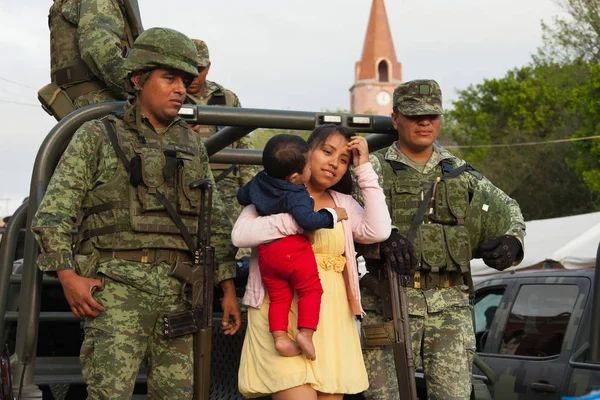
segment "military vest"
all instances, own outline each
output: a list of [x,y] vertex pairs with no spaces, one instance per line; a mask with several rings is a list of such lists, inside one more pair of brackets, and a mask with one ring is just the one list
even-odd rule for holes
[[88,192],[83,205],[84,214],[77,243],[88,247],[90,243],[97,249],[114,250],[153,248],[188,250],[182,235],[163,205],[152,193],[158,191],[163,194],[175,209],[188,231],[195,236],[197,232],[201,200],[201,189],[189,189],[189,184],[206,175],[198,152],[201,147],[200,138],[183,123],[177,123],[161,136],[153,132],[142,136],[128,127],[122,119],[111,114],[109,121],[114,124],[119,144],[126,157],[132,165],[131,170],[135,169],[141,172],[137,178],[127,171],[122,161],[117,159],[117,169],[112,179]]
[[393,223],[402,235],[408,236],[412,222],[424,197],[431,187],[435,185],[433,193],[422,219],[413,242],[418,259],[419,270],[427,270],[432,272],[447,271],[455,271],[468,272],[468,267],[471,257],[471,248],[468,229],[464,225],[469,207],[469,198],[468,181],[460,176],[449,178],[443,176],[457,167],[449,160],[444,160],[431,171],[423,174],[410,167],[398,162],[385,160],[383,152],[374,153],[379,159],[383,172],[386,201]]
[[[79,22],[79,0],[55,0],[49,11],[50,42],[51,48],[51,80],[59,86],[63,87],[91,81],[97,79],[85,62],[82,60],[77,37],[77,26]],[[127,39],[122,41],[122,49],[132,46],[134,39],[127,21],[124,9],[119,2],[125,25],[125,31],[123,36]]]

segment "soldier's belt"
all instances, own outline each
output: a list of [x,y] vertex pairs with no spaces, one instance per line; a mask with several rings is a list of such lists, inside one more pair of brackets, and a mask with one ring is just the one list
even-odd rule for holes
[[425,290],[435,288],[445,288],[464,284],[464,279],[462,273],[459,271],[448,271],[432,272],[424,270],[416,271],[413,275],[408,277],[408,287]]
[[395,335],[393,321],[388,321],[388,322],[376,324],[361,325],[361,334],[363,339],[363,343],[364,347],[377,347],[382,346],[389,345],[395,342]]
[[156,264],[163,262],[170,264],[172,264],[178,261],[192,261],[192,254],[186,251],[169,249],[138,249],[138,250],[100,251],[100,258],[113,258],[122,260]]
[[[443,288],[465,284],[463,276],[460,271],[449,271],[432,272],[425,270],[421,270],[416,272],[411,276],[409,276],[407,287],[426,290],[434,288]],[[361,287],[365,287],[375,294],[380,296],[388,281],[384,282],[383,270],[379,269],[375,269],[370,272],[360,280]]]

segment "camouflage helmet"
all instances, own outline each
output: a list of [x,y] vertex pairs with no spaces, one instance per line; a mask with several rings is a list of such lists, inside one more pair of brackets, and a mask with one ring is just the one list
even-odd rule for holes
[[442,98],[442,94],[439,84],[433,80],[415,80],[403,83],[396,87],[393,94],[393,104],[400,114],[409,116],[424,115],[443,115]]
[[197,51],[198,67],[207,67],[210,63],[209,52],[208,48],[206,44],[203,40],[196,39],[192,39],[196,47]]
[[187,36],[173,29],[159,27],[146,30],[136,39],[124,63],[124,69],[129,72],[132,72],[163,67],[176,69],[184,72],[194,77],[198,77],[196,47],[192,41]]

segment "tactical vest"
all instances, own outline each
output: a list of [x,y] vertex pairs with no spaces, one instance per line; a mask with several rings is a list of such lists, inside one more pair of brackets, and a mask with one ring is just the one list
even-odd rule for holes
[[385,160],[383,153],[375,153],[382,165],[386,201],[393,223],[402,235],[408,236],[411,224],[424,197],[433,184],[435,185],[433,199],[429,203],[423,216],[413,243],[419,262],[419,270],[427,270],[432,272],[447,271],[455,271],[468,272],[468,267],[471,257],[471,248],[468,231],[464,224],[469,209],[469,200],[468,181],[460,176],[449,178],[443,176],[457,167],[449,160],[444,160],[429,173],[423,174],[401,163]]
[[[50,54],[51,58],[51,81],[61,87],[65,87],[95,80],[95,86],[90,86],[90,91],[97,90],[100,83],[97,78],[82,59],[77,38],[77,26],[79,22],[79,0],[54,0],[49,13],[50,42],[51,48]],[[119,2],[125,25],[125,31],[123,36],[127,39],[122,41],[122,49],[132,46],[134,38],[126,16],[123,4]],[[86,94],[85,93],[76,93],[79,95]]]
[[176,211],[187,229],[192,235],[196,235],[198,227],[198,217],[200,213],[201,189],[189,189],[189,184],[204,176],[205,171],[198,155],[200,139],[182,123],[171,127],[165,137],[158,134],[139,135],[127,126],[123,120],[111,115],[108,120],[114,124],[119,144],[127,159],[131,160],[131,170],[135,169],[141,172],[137,178],[127,171],[122,161],[117,159],[117,167],[114,176],[107,182],[89,191],[83,203],[84,214],[77,243],[87,245],[91,239],[94,249],[119,250],[153,248],[189,250],[182,235],[163,205],[152,193],[159,192],[163,194]]

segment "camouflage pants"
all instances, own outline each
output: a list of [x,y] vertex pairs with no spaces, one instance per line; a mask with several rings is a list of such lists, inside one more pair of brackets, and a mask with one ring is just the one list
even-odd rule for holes
[[[453,305],[437,312],[424,312],[420,315],[414,315],[411,311],[410,320],[411,338],[415,364],[415,369],[423,365],[429,399],[470,399],[472,363],[475,352],[475,340],[472,323],[471,306]],[[369,389],[364,393],[367,400],[399,400],[397,380],[392,346],[369,348],[363,347],[363,354],[369,378]],[[378,300],[369,290],[363,290],[363,301],[367,314],[361,323],[372,324],[385,322],[383,315],[378,311],[379,307],[369,307],[368,304],[376,304]],[[368,308],[375,308],[371,312]]]
[[[174,279],[165,275],[166,266],[160,263],[150,275],[156,275],[148,281],[166,279],[160,294],[150,293],[102,275],[103,287],[94,293],[95,299],[107,309],[94,319],[86,319],[85,330],[85,339],[82,346],[80,356],[84,378],[88,386],[88,399],[122,399],[131,398],[136,377],[141,363],[145,360],[147,364],[148,399],[192,399],[193,370],[192,355],[192,337],[188,336],[167,340],[162,337],[162,317],[164,313],[184,310],[187,306],[172,289]],[[149,287],[155,286],[149,282]]]

